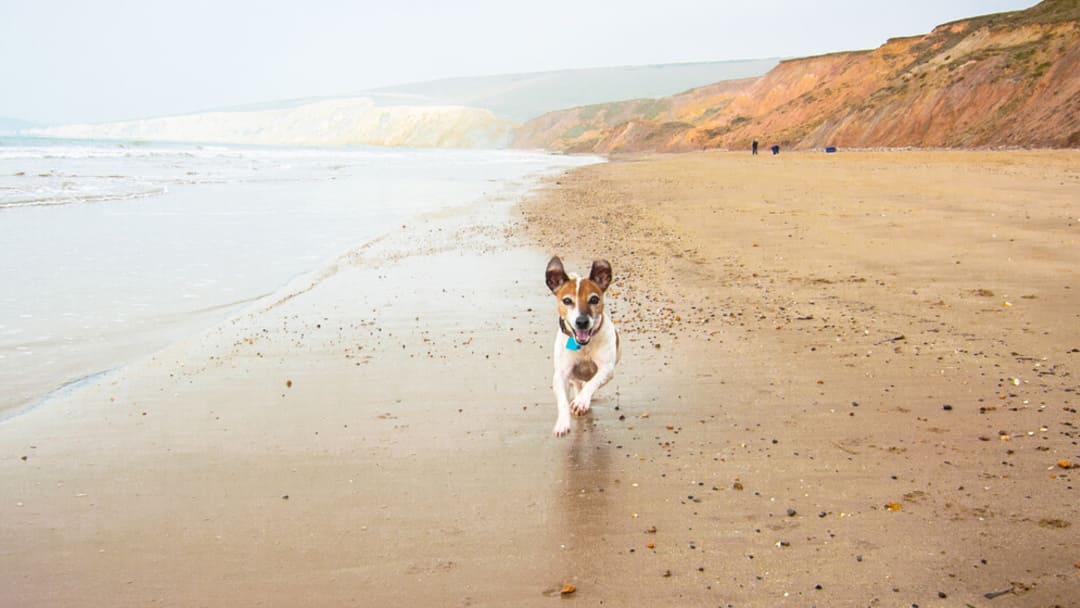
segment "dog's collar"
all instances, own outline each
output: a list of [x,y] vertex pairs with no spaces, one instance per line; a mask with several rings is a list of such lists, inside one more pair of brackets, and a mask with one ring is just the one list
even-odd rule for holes
[[[560,331],[569,337],[565,346],[569,350],[575,351],[580,349],[583,346],[577,342],[573,332],[569,330],[563,318],[559,316],[558,320]],[[601,316],[600,321],[594,329],[590,332],[590,336],[594,336],[598,332],[604,321],[604,316]]]

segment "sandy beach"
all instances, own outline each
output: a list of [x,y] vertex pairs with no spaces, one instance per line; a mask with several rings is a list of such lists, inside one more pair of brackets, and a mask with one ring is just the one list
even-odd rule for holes
[[[563,601],[593,606],[1071,606],[1080,588],[1080,414],[1080,155],[1076,151],[898,152],[761,155],[722,153],[623,157],[566,172],[514,207],[481,205],[419,217],[217,326],[0,423],[0,606],[541,606]],[[607,303],[626,342],[621,364],[587,416],[575,420],[569,437],[555,438],[549,345],[557,322],[542,270],[553,253],[581,272],[597,256],[615,267]]]

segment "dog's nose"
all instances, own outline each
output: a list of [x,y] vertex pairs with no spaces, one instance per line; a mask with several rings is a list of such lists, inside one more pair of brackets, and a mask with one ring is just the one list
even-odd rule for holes
[[575,321],[576,326],[580,329],[587,329],[589,325],[590,321],[588,317],[589,316],[581,315]]

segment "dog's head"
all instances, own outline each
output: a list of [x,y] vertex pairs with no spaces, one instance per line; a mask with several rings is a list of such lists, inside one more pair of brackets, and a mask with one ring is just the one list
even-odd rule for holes
[[546,270],[546,284],[557,299],[560,318],[564,331],[569,332],[580,346],[587,344],[601,325],[604,307],[603,295],[613,279],[611,265],[605,260],[594,261],[588,278],[584,279],[574,275],[567,275],[560,258],[556,256],[551,259]]

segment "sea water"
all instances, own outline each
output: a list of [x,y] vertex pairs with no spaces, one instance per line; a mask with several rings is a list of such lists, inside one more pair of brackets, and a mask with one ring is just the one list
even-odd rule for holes
[[371,239],[418,214],[482,200],[513,200],[547,174],[598,160],[518,151],[381,148],[300,148],[181,145],[0,137],[0,388],[0,417],[35,401],[56,388],[152,352],[180,337],[211,325],[250,301],[273,292],[297,275],[314,270],[339,253]]

